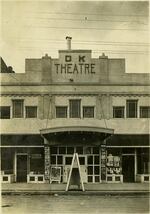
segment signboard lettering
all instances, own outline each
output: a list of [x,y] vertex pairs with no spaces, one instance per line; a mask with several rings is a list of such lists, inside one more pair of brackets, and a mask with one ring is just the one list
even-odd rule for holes
[[95,74],[94,67],[95,69],[95,64],[88,64],[84,63],[86,64],[81,63],[77,64],[73,64],[69,63],[70,64],[55,64],[56,70],[57,75],[59,73],[63,74],[61,73],[70,74],[68,73],[73,74]]
[[74,62],[71,55],[65,55],[65,63],[58,63],[54,64],[56,71],[57,74],[95,74],[95,65],[94,63],[90,63],[86,62],[85,61],[86,56],[84,55],[79,55],[78,57],[78,61],[76,60],[78,62]]

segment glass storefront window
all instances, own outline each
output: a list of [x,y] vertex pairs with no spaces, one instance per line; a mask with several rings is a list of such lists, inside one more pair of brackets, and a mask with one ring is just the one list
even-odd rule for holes
[[93,147],[93,154],[99,154],[99,147]]
[[51,151],[50,149],[51,153],[52,154],[57,154],[57,147],[51,147]]
[[73,154],[74,152],[74,147],[67,147],[67,154]]
[[83,147],[76,147],[76,153],[81,154],[83,154]]
[[59,147],[59,154],[66,154],[66,147]]
[[89,156],[87,157],[88,159],[88,164],[93,164],[93,156]]
[[99,164],[100,160],[99,162],[99,156],[94,156],[94,164]]
[[57,156],[57,164],[63,164],[63,156]]
[[14,153],[13,149],[7,148],[2,148],[1,151],[1,171],[4,171],[5,174],[13,174],[13,169],[14,157]]
[[72,161],[72,157],[66,157],[65,160],[65,164],[67,165],[71,165]]
[[80,166],[81,165],[85,165],[85,157],[79,157]]
[[56,164],[56,156],[51,156],[51,164]]
[[142,149],[137,149],[137,173],[140,174],[150,174],[150,162],[149,155],[149,151],[148,149],[144,149],[140,148]]

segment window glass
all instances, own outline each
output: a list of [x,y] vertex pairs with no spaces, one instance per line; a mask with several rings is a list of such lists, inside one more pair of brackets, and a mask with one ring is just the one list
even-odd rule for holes
[[66,154],[66,147],[59,147],[59,154]]
[[81,100],[70,100],[69,103],[70,104],[69,106],[70,108],[69,107],[70,111],[70,118],[80,118],[81,116]]
[[67,147],[67,154],[73,154],[74,152],[74,147]]
[[87,157],[88,163],[89,164],[93,164],[93,156],[89,156]]
[[79,161],[80,165],[85,165],[85,157],[79,157]]
[[66,165],[71,165],[72,161],[72,157],[66,157],[65,160],[66,164],[65,162]]
[[37,106],[26,106],[26,118],[36,118],[37,116]]
[[56,164],[56,156],[51,156],[51,164]]
[[34,152],[30,154],[30,171],[32,171],[36,174],[43,174],[44,172],[44,155],[43,150],[39,151],[38,149],[35,154],[35,150]]
[[63,164],[63,156],[57,156],[57,164]]
[[143,118],[150,118],[150,106],[144,106],[140,107],[140,117]]
[[23,116],[23,100],[15,100],[11,101],[13,102],[13,118],[22,118]]
[[83,147],[76,147],[76,153],[81,154],[83,154]]
[[57,154],[57,147],[51,147],[51,154]]
[[56,108],[56,118],[67,118],[67,107],[61,106],[57,107]]
[[92,106],[86,106],[84,107],[83,108],[83,117],[86,118],[94,118],[94,107]]
[[10,107],[8,106],[1,106],[0,109],[0,119],[10,119]]
[[88,175],[93,175],[93,166],[88,166]]
[[93,147],[93,154],[99,154],[99,147]]
[[137,100],[127,100],[127,107],[126,105],[127,111],[127,118],[137,118]]
[[113,118],[124,118],[124,107],[122,106],[123,107],[119,106],[121,107],[113,107]]

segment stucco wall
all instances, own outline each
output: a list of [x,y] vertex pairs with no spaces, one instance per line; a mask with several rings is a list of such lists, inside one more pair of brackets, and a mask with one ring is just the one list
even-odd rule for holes
[[59,83],[73,84],[76,83],[88,83],[92,84],[96,83],[101,85],[105,84],[109,85],[114,84],[118,84],[122,85],[129,84],[135,84],[139,85],[144,84],[149,84],[150,78],[150,74],[139,74],[125,73],[125,59],[109,59],[107,56],[103,55],[96,59],[91,57],[91,50],[72,50],[70,51],[59,51],[59,59],[53,59],[47,55],[43,56],[42,58],[36,59],[26,59],[25,64],[25,72],[27,73],[21,74],[16,73],[14,74],[1,74],[1,82],[4,83],[12,84],[27,83],[25,84],[32,83],[46,84]]

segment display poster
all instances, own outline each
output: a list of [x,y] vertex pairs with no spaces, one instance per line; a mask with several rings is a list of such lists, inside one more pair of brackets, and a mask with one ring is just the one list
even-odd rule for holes
[[45,180],[49,180],[49,176],[50,164],[50,150],[49,146],[45,146],[44,148],[45,156]]
[[102,145],[101,146],[101,179],[102,181],[106,181],[106,164],[107,158],[106,145],[104,144]]
[[60,182],[61,180],[61,167],[51,167],[50,179],[51,183],[52,181],[56,181]]

